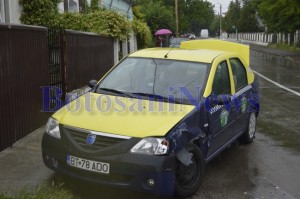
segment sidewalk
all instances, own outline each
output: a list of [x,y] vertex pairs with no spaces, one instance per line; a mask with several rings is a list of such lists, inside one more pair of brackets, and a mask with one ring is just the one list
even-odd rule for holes
[[34,190],[37,186],[41,184],[50,178],[53,172],[46,168],[43,163],[41,151],[41,144],[42,136],[44,132],[44,127],[41,127],[25,137],[15,143],[12,148],[5,149],[5,150],[0,152],[0,193],[11,195],[15,195],[17,191],[21,190],[26,188],[27,191]]
[[265,52],[273,55],[279,56],[288,57],[295,60],[300,61],[300,53],[292,52],[278,49],[265,46],[258,45],[252,44],[250,44],[251,49],[253,50]]

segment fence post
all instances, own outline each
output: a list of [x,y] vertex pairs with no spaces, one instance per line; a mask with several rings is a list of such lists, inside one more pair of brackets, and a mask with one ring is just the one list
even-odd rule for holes
[[133,31],[132,31],[129,38],[129,53],[131,53],[137,50],[135,47],[135,35]]
[[272,33],[270,34],[269,43],[272,43],[273,39],[273,34]]
[[294,37],[294,46],[298,46],[297,45],[299,42],[299,35],[300,31],[298,30],[296,30]]
[[295,45],[297,46],[298,43],[299,45],[300,41],[300,30],[297,30],[296,33],[296,40]]
[[298,30],[297,32],[297,29],[294,35],[294,44],[292,45],[296,46],[297,34]]
[[259,42],[263,42],[262,41],[263,36],[262,33],[259,33]]
[[122,58],[128,55],[128,41],[126,38],[126,40],[122,42],[122,53],[123,57]]
[[119,46],[119,40],[118,39],[114,39],[113,43],[114,53],[114,64],[117,64],[119,60],[119,49],[120,51]]

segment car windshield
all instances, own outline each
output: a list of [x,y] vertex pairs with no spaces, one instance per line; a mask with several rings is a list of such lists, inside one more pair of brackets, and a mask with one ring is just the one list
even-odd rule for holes
[[187,104],[191,104],[191,100],[195,99],[199,100],[202,92],[205,79],[208,70],[209,64],[193,62],[163,59],[143,58],[131,58],[129,57],[124,60],[105,77],[98,85],[96,92],[100,93],[112,91],[114,94],[118,95],[122,93],[128,96],[129,95],[134,97],[135,95],[146,96],[160,96],[166,99],[173,99],[173,102],[177,102]]

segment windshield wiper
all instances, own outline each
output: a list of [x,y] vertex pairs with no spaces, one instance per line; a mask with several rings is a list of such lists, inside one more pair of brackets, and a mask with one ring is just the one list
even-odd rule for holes
[[117,94],[123,95],[129,97],[133,97],[127,93],[114,89],[108,88],[98,88],[101,90],[111,92]]
[[167,97],[164,96],[151,93],[146,93],[138,92],[136,93],[132,93],[133,95],[144,96],[149,96],[147,97],[152,98],[160,100],[160,99],[164,101],[165,102],[176,103],[180,104],[180,102],[179,101],[175,99],[171,99]]

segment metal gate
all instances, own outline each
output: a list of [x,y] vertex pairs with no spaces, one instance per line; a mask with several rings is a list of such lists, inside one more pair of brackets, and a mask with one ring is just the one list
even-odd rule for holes
[[48,34],[49,56],[49,62],[50,76],[50,80],[49,85],[54,89],[50,90],[52,91],[51,96],[53,97],[57,95],[57,90],[61,91],[61,100],[63,101],[65,98],[65,92],[66,94],[65,85],[65,79],[64,58],[64,30],[62,29],[52,28],[48,28]]

